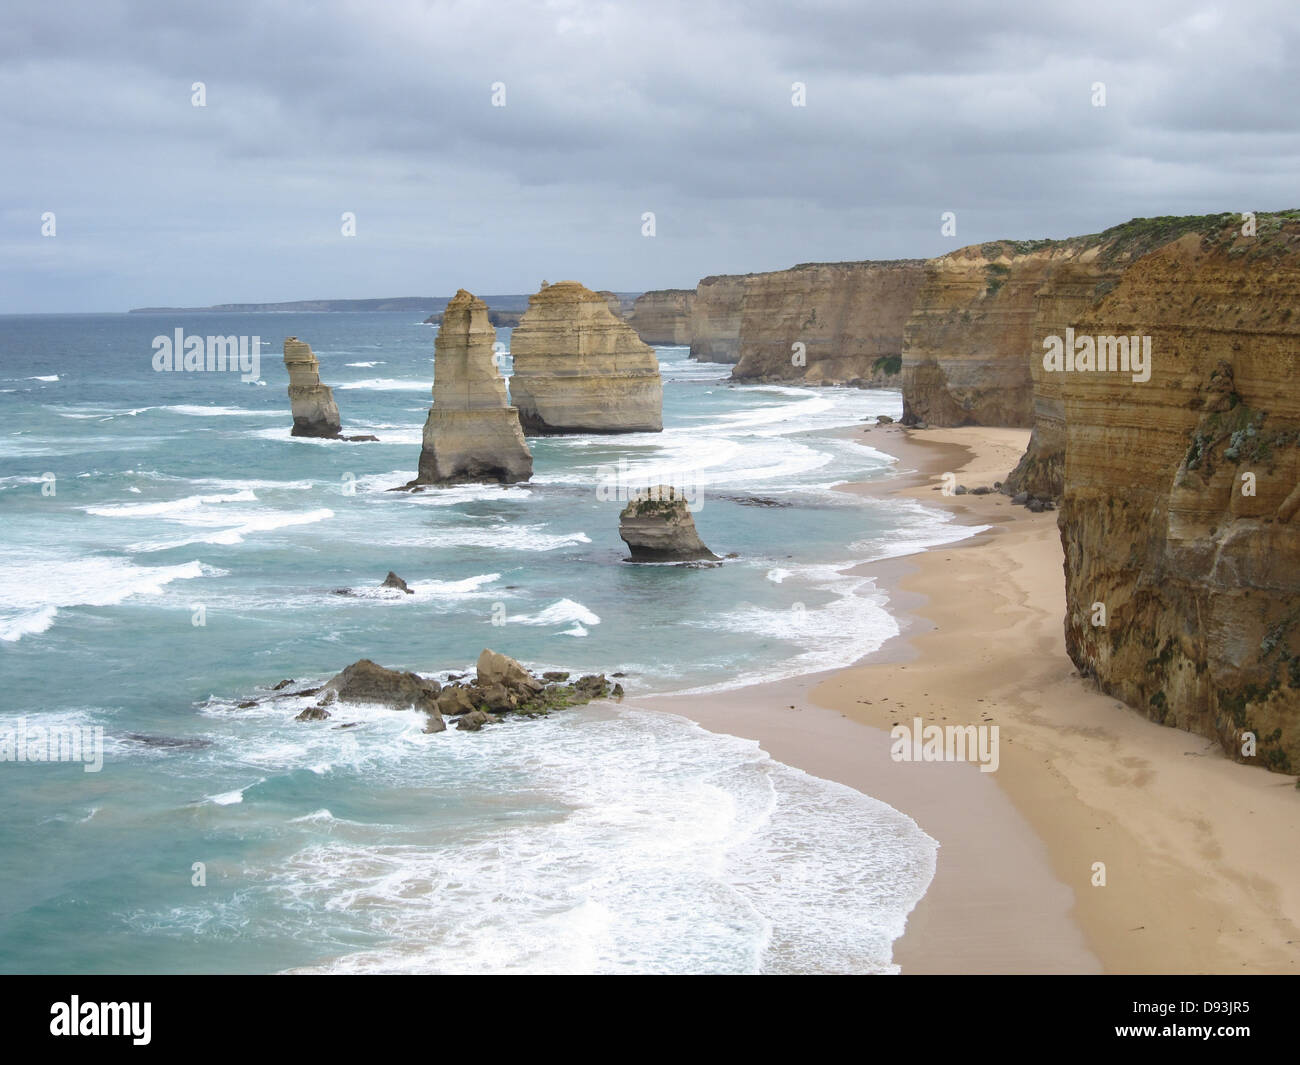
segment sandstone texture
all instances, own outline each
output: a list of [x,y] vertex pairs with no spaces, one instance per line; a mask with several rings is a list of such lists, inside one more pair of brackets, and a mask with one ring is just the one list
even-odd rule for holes
[[612,313],[605,299],[576,281],[565,281],[547,286],[530,298],[529,308],[510,339],[514,369],[510,392],[525,432],[532,434],[653,432],[662,431],[662,384],[655,352],[638,338],[634,330]]
[[627,321],[646,344],[684,346],[691,343],[691,316],[695,298],[695,290],[671,289],[646,292],[636,299]]
[[732,373],[732,380],[769,381],[802,381],[815,384],[854,384],[864,387],[899,387],[905,328],[926,278],[925,260],[804,264],[787,270],[751,275],[745,279],[741,309],[737,364]]
[[1059,525],[1065,552],[1067,649],[1080,670],[1154,720],[1215,738],[1231,757],[1290,773],[1300,770],[1300,453],[1300,310],[1300,211],[1259,216],[1257,236],[1241,236],[1238,215],[1191,221],[1192,231],[1168,241],[1173,220],[1145,220],[1120,242],[1130,263],[1112,289],[1103,284],[1094,306],[1072,323],[1078,334],[1151,336],[1151,380],[1136,383],[1130,374],[1097,371],[1051,374],[1063,415],[1064,475]]
[[462,289],[448,302],[435,343],[433,402],[425,424],[417,477],[408,486],[473,482],[516,483],[530,479],[534,463],[521,429],[518,411],[509,404],[505,383],[494,360],[495,334],[484,302]]
[[292,436],[338,438],[341,427],[340,416],[331,388],[320,383],[318,362],[309,345],[295,337],[289,337],[284,341],[283,356],[289,377],[288,391],[293,421]]
[[690,357],[696,360],[735,364],[739,359],[741,320],[747,275],[718,275],[704,278],[698,283],[690,314]]
[[717,560],[717,556],[707,548],[699,538],[687,500],[672,487],[661,485],[636,493],[620,514],[620,536],[628,546],[632,562],[667,562]]

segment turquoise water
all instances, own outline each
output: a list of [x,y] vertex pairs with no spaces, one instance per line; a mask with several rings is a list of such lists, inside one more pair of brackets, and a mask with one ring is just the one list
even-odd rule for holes
[[[412,495],[385,491],[414,475],[431,382],[433,329],[401,314],[0,317],[0,691],[1,725],[103,727],[104,769],[88,774],[81,765],[0,762],[0,970],[9,972],[406,971],[889,971],[891,942],[933,873],[934,845],[909,819],[873,799],[773,762],[748,741],[713,735],[673,716],[595,707],[470,734],[422,735],[419,715],[352,707],[321,726],[293,722],[303,698],[237,706],[282,678],[317,682],[360,656],[438,676],[467,669],[486,645],[541,668],[624,673],[628,694],[716,688],[832,667],[869,652],[898,630],[883,595],[847,569],[857,562],[957,538],[967,532],[915,504],[855,499],[833,485],[888,475],[889,461],[836,431],[902,406],[897,392],[726,385],[726,367],[688,361],[685,348],[658,349],[666,386],[663,434],[534,439],[535,477],[527,486],[462,486]],[[618,487],[666,480],[698,492],[697,527],[714,551],[738,555],[718,568],[626,565],[618,533]],[[292,440],[279,343],[289,334],[311,342],[349,433],[374,433],[379,444]],[[180,327],[190,334],[261,335],[263,385],[234,374],[154,372],[151,341]],[[377,587],[391,568],[417,591],[408,597]]]

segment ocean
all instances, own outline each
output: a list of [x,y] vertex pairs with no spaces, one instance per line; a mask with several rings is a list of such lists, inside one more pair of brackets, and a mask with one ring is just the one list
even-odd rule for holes
[[[484,646],[539,669],[618,673],[629,695],[717,690],[840,666],[870,652],[899,631],[885,594],[849,570],[858,563],[959,539],[973,531],[920,504],[839,493],[836,484],[891,476],[892,461],[842,431],[902,408],[898,392],[726,383],[727,366],[689,361],[685,347],[662,347],[664,433],[531,439],[536,473],[528,485],[451,487],[412,494],[386,491],[414,476],[430,394],[434,328],[402,313],[0,316],[0,729],[103,728],[103,769],[89,773],[81,763],[0,761],[0,971],[9,973],[276,972],[894,972],[890,946],[933,875],[937,845],[908,817],[871,797],[773,761],[751,741],[707,732],[683,717],[603,704],[466,733],[423,734],[420,714],[341,706],[326,724],[294,722],[308,698],[263,699],[276,682],[318,683],[359,657],[439,677],[469,670]],[[726,562],[713,568],[628,564],[618,532],[619,486],[662,481],[697,491],[699,534]],[[292,334],[310,343],[341,410],[344,433],[375,434],[378,444],[292,439],[280,342]],[[262,337],[261,383],[231,373],[154,371],[152,339],[185,333]],[[379,588],[389,569],[407,580],[415,595]]]

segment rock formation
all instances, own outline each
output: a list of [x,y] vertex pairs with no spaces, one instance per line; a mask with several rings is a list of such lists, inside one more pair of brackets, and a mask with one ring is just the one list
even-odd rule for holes
[[[320,689],[325,695],[317,709],[329,704],[331,693],[338,702],[351,703],[374,703],[396,709],[414,709],[424,712],[429,718],[424,732],[433,733],[444,731],[446,726],[438,707],[441,685],[411,672],[401,672],[384,668],[368,659],[362,659],[347,667],[328,681]],[[322,715],[299,716],[298,720],[318,720],[330,716],[326,713]]]
[[426,421],[417,477],[408,486],[472,482],[514,483],[530,479],[533,459],[521,431],[518,411],[508,404],[506,386],[494,360],[495,331],[489,323],[487,305],[462,288],[447,305],[435,343],[433,402]]
[[1063,415],[1064,479],[1059,525],[1065,551],[1067,651],[1080,670],[1154,720],[1216,738],[1231,757],[1290,773],[1300,770],[1300,441],[1300,318],[1295,309],[1300,287],[1300,211],[1288,217],[1259,215],[1257,236],[1242,236],[1239,216],[1226,215],[1133,260],[1113,288],[1072,324],[1078,335],[1151,337],[1150,380],[1142,382],[1123,372],[1053,373]]
[[510,390],[525,432],[533,434],[642,432],[662,430],[662,384],[654,351],[640,340],[630,326],[615,316],[602,296],[571,280],[545,286],[530,298],[529,308],[511,340],[514,369]]
[[735,364],[739,358],[741,319],[747,275],[719,275],[704,278],[698,283],[690,317],[690,357],[697,360]]
[[683,346],[691,344],[691,316],[696,290],[678,289],[647,291],[636,299],[632,312],[627,320],[644,342],[653,345],[666,345]]
[[750,275],[745,281],[741,308],[737,363],[732,380],[783,381],[797,380],[818,384],[855,384],[865,387],[899,387],[904,329],[926,276],[924,259],[895,261],[805,264],[787,270]]
[[299,341],[297,337],[289,337],[284,341],[283,357],[289,376],[288,392],[293,420],[292,436],[339,438],[341,426],[339,411],[330,388],[320,383],[318,361],[307,343]]
[[686,499],[672,487],[660,485],[634,494],[620,515],[620,536],[628,546],[632,562],[675,562],[719,559],[700,540]]

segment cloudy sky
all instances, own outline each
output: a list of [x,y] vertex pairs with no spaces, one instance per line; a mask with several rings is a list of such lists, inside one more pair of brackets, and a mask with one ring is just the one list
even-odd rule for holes
[[[707,274],[769,270],[804,262],[928,256],[993,237],[1058,237],[1095,231],[1133,216],[1300,207],[1300,6],[1293,0],[1023,0],[819,0],[651,0],[458,3],[439,0],[225,0],[190,4],[163,0],[6,0],[0,12],[0,313],[128,310],[132,306],[279,300],[534,291],[543,278],[623,291],[690,286]],[[941,234],[942,212],[957,213],[956,237]],[[356,236],[343,236],[343,212],[355,214]],[[207,106],[193,106],[194,82],[203,82]],[[55,236],[42,236],[44,213],[54,212]],[[644,213],[654,212],[655,236],[643,236]],[[505,106],[493,106],[494,84],[504,85]],[[1094,106],[1095,82],[1104,83],[1105,106]],[[794,106],[794,82],[803,83],[805,106]]]

